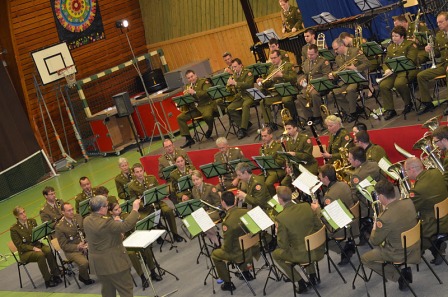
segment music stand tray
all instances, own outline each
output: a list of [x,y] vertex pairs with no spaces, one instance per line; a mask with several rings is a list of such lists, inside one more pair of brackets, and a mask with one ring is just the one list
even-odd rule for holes
[[192,95],[188,94],[189,95],[184,95],[173,97],[172,99],[175,103],[178,108],[182,107],[183,106],[187,106],[193,103],[195,103],[195,99]]
[[198,199],[192,199],[179,203],[175,205],[176,210],[179,216],[179,217],[183,218],[189,215],[193,212],[202,207],[203,207],[203,203]]
[[39,240],[47,236],[53,232],[53,228],[51,228],[50,224],[51,223],[47,221],[37,226],[32,229],[32,242],[38,241]]
[[279,38],[274,29],[271,28],[259,33],[256,33],[256,35],[262,44],[267,43],[268,43],[270,39],[274,38],[278,40]]
[[214,162],[216,163],[212,163],[201,165],[200,168],[201,170],[207,178],[210,178],[218,176],[222,176],[228,174],[229,172],[226,165],[220,162]]
[[189,190],[193,188],[193,183],[190,175],[186,175],[178,179],[178,188],[179,192],[181,192]]
[[333,52],[330,50],[325,48],[323,49],[319,49],[319,55],[321,56],[328,61],[333,61],[335,60],[335,56]]
[[283,83],[275,84],[274,87],[277,92],[278,92],[281,97],[284,97],[296,95],[298,94],[298,89],[293,86],[292,86],[290,82],[285,82],[287,83]]
[[277,153],[286,159],[286,161],[294,165],[302,164],[306,164],[308,162],[301,160],[297,159],[296,157],[289,154],[288,152],[278,151]]
[[218,86],[213,86],[207,89],[207,92],[208,94],[213,100],[222,98],[227,97],[232,95],[227,89],[225,85],[216,85]]
[[160,216],[161,210],[156,210],[156,211],[150,214],[144,218],[145,219],[140,220],[136,223],[135,230],[148,230],[152,229],[156,226],[157,226],[160,220]]
[[250,70],[254,76],[260,76],[266,74],[267,74],[268,70],[272,64],[270,63],[257,63],[253,64],[245,67]]
[[379,55],[382,55],[384,52],[382,48],[379,44],[374,41],[369,41],[371,42],[366,42],[361,45],[362,46],[362,50],[365,56],[368,57]]
[[170,166],[163,168],[162,173],[163,178],[164,180],[168,180],[171,172],[178,167],[175,165],[170,165]]
[[240,159],[230,160],[228,164],[233,168],[234,172],[236,167],[239,163],[243,162],[249,165],[252,170],[260,168],[253,164],[253,163],[250,159],[244,158]]
[[382,7],[382,4],[377,0],[355,0],[355,3],[361,11],[365,11],[372,10],[376,8]]
[[164,198],[169,195],[169,186],[168,184],[164,184],[150,189],[145,191],[143,194],[143,207],[144,207],[149,204],[156,203],[160,201]]
[[90,199],[86,199],[86,200],[81,201],[79,205],[79,213],[83,218],[91,212],[89,203]]
[[227,84],[227,82],[230,76],[230,74],[226,72],[223,73],[215,75],[210,78],[212,82],[213,86],[226,86]]
[[252,157],[258,165],[262,170],[268,170],[273,169],[271,170],[281,169],[282,167],[278,165],[273,157],[274,156],[254,156]]
[[254,100],[255,101],[261,100],[267,97],[262,93],[262,91],[256,88],[251,88],[246,90],[249,94]]
[[386,60],[386,63],[389,68],[395,73],[403,72],[404,71],[408,71],[416,69],[416,67],[412,60],[409,59],[403,56],[393,58]]
[[427,32],[414,32],[414,35],[417,41],[418,41],[418,45],[426,45],[428,42],[428,36]]
[[357,84],[365,82],[367,82],[367,81],[358,71],[352,70],[343,70],[345,71],[340,71],[338,74],[339,78],[345,83],[343,84]]
[[314,16],[312,16],[312,19],[318,24],[325,24],[333,22],[337,20],[331,13],[327,12],[322,12],[321,14]]
[[123,213],[129,213],[132,209],[132,204],[134,200],[128,200],[124,201],[124,202],[120,204],[120,208],[121,208]]
[[323,77],[319,78],[313,79],[308,83],[312,84],[315,90],[320,93],[328,91],[333,89],[337,87],[337,86],[333,84],[331,80],[330,80],[326,77]]

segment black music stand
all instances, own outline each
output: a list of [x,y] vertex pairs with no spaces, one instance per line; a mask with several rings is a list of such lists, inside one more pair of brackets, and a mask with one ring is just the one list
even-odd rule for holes
[[408,59],[407,57],[401,56],[400,57],[392,58],[385,61],[388,67],[395,73],[406,71],[407,73],[411,70],[412,70],[416,69],[416,67],[412,60]]
[[318,51],[320,56],[321,56],[328,61],[333,61],[335,60],[335,56],[333,52],[330,50],[325,48],[323,49],[319,49]]
[[355,0],[355,3],[362,12],[371,10],[370,11],[377,8],[382,7],[382,4],[377,0]]
[[255,77],[257,76],[261,76],[265,74],[267,74],[268,70],[272,64],[270,63],[257,63],[253,64],[245,67],[250,70]]
[[428,43],[428,33],[426,32],[414,32],[415,39],[417,40],[419,45],[424,45]]
[[191,104],[196,102],[195,98],[192,95],[188,94],[187,95],[183,95],[174,97],[172,99],[175,103],[178,108],[185,106],[189,107]]
[[243,162],[249,165],[251,169],[251,170],[258,169],[260,168],[253,164],[253,163],[250,159],[244,158],[241,159],[237,159],[229,161],[229,164],[233,169],[235,172],[235,169],[238,164]]
[[219,162],[214,162],[216,163],[212,163],[201,165],[200,168],[201,170],[207,178],[212,178],[218,176],[220,182],[222,187],[225,188],[224,182],[222,181],[222,177],[225,175],[230,173],[226,165],[226,164]]
[[310,17],[318,24],[327,24],[333,22],[337,20],[331,13],[327,12],[322,12],[321,14],[314,16]]
[[54,231],[52,227],[51,229],[50,222],[48,221],[37,226],[32,229],[32,237],[31,241],[34,242],[46,237]]
[[[194,134],[193,139],[197,141],[198,142],[199,142],[203,139],[199,136],[200,132],[196,129],[196,125],[197,125],[194,119],[192,111],[194,110],[197,102],[195,98],[192,95],[188,94],[187,95],[183,95],[174,97],[172,99],[175,103],[178,108],[185,106],[187,109],[186,113],[190,114],[190,119],[194,128]],[[205,134],[202,130],[202,135],[204,136]]]
[[120,204],[120,208],[121,208],[123,213],[129,213],[132,209],[132,204],[134,200],[125,200],[124,202]]
[[254,101],[259,101],[267,97],[262,93],[262,91],[256,88],[251,88],[246,90],[249,94],[252,98],[253,96]]
[[226,87],[226,85],[216,85],[218,86],[213,86],[207,89],[207,92],[211,99],[215,100],[218,99],[227,97],[232,95]]
[[144,218],[145,219],[140,220],[136,223],[135,230],[150,230],[157,226],[160,220],[160,218],[161,210],[156,210],[156,211],[150,214]]
[[193,187],[193,183],[190,175],[186,175],[178,179],[178,192],[190,191]]
[[343,84],[359,84],[367,82],[367,79],[362,76],[362,74],[355,70],[343,70],[345,71],[340,71],[338,74],[339,78],[345,83]]
[[79,214],[83,217],[87,216],[91,211],[89,203],[90,202],[90,198],[85,200],[84,200],[80,202],[79,207]]
[[306,165],[308,161],[300,160],[294,156],[293,156],[287,152],[279,151],[276,153],[284,157],[288,163],[289,162],[290,164],[297,165],[302,164]]
[[169,180],[170,174],[171,172],[177,168],[177,166],[175,165],[170,165],[170,166],[163,168],[162,173],[163,179],[165,180]]
[[298,92],[297,88],[290,84],[292,83],[288,82],[285,82],[287,83],[283,83],[275,84],[274,87],[277,92],[278,92],[281,97],[284,97],[296,95],[298,94]]
[[384,54],[384,52],[382,48],[379,44],[374,41],[369,41],[371,42],[366,42],[361,45],[363,53],[367,57],[375,56]]
[[213,86],[226,86],[227,84],[227,82],[230,76],[230,74],[226,72],[223,73],[215,75],[210,78],[212,82]]
[[333,84],[331,80],[326,77],[320,77],[322,78],[311,79],[309,83],[311,84],[318,93],[326,93],[332,90],[337,87],[337,86]]
[[183,218],[187,216],[192,214],[191,213],[204,206],[200,199],[191,199],[186,201],[179,203],[175,205],[176,211],[177,212],[179,217]]
[[252,157],[259,167],[262,169],[265,176],[265,178],[267,174],[267,170],[274,170],[281,169],[282,167],[278,165],[273,157],[274,156],[254,156]]
[[275,31],[271,28],[272,29],[268,29],[262,32],[256,33],[256,35],[262,44],[267,43],[268,43],[270,39],[274,38],[278,40],[279,38]]

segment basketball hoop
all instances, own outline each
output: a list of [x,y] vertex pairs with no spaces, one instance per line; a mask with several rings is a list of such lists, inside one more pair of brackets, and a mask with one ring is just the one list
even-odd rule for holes
[[68,88],[69,87],[74,87],[76,84],[76,70],[75,65],[71,65],[71,66],[66,67],[59,70],[57,72],[59,76],[64,76],[66,80]]

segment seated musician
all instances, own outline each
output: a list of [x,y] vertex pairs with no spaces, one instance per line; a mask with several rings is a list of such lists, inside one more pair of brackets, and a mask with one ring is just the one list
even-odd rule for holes
[[250,165],[244,162],[241,162],[236,167],[236,172],[239,179],[246,182],[248,186],[247,191],[238,190],[236,196],[239,200],[251,205],[253,209],[259,205],[262,209],[266,210],[268,206],[267,202],[271,199],[272,195],[271,196],[264,181],[262,176],[258,176],[253,174]]
[[353,136],[357,133],[361,131],[367,131],[368,129],[366,125],[367,124],[365,124],[361,122],[357,122],[352,128],[352,132]]
[[225,52],[222,57],[226,65],[225,69],[224,67],[224,72],[229,73],[231,75],[233,75],[232,62],[233,58],[231,53],[229,52]]
[[73,206],[69,202],[64,202],[61,207],[63,215],[62,219],[58,223],[55,228],[55,234],[60,246],[68,260],[76,263],[79,268],[79,280],[86,285],[90,285],[96,282],[89,277],[89,263],[87,258],[88,250],[88,245],[85,238],[83,227],[83,219],[81,215],[75,214]]
[[181,155],[176,158],[175,163],[175,164],[177,168],[173,170],[170,174],[170,179],[172,187],[172,188],[176,193],[177,199],[180,203],[180,201],[185,201],[191,198],[191,189],[186,190],[184,191],[180,191],[178,181],[180,178],[191,174],[196,168],[191,164],[187,165],[185,159],[182,155]]
[[56,262],[56,260],[49,246],[45,245],[39,241],[32,242],[32,229],[38,225],[34,218],[28,219],[24,208],[20,206],[16,206],[13,210],[13,214],[16,218],[16,222],[10,229],[10,236],[19,253],[20,261],[24,263],[37,262],[40,271],[44,279],[46,288],[50,287],[54,287],[63,281],[60,278],[61,273]]
[[341,160],[340,148],[345,148],[349,147],[352,140],[349,135],[346,129],[342,126],[342,122],[340,118],[334,115],[329,115],[325,120],[325,124],[330,134],[329,143],[326,151],[322,155],[323,158],[329,160],[330,163],[334,163],[337,160]]
[[299,76],[298,81],[298,85],[302,87],[301,91],[298,95],[298,105],[300,106],[304,116],[308,120],[313,121],[314,125],[322,124],[323,121],[320,108],[321,104],[321,96],[314,88],[310,81],[313,79],[320,78],[327,75],[331,70],[330,64],[326,59],[319,55],[318,47],[314,44],[309,44],[307,52],[307,59],[302,62],[303,75]]
[[[159,184],[155,176],[151,175],[146,175],[143,167],[140,163],[136,163],[132,167],[134,178],[129,185],[129,191],[131,199],[132,200],[142,197],[143,193],[148,190],[159,185]],[[178,242],[182,242],[184,240],[178,233],[173,209],[168,206],[167,203],[170,204],[171,200],[165,199],[161,201],[160,200],[159,204],[162,214],[167,220],[168,226],[173,235],[174,239]],[[144,207],[140,206],[139,212],[142,218],[146,216],[150,213],[154,211],[154,207],[148,205]]]
[[[285,162],[284,158],[277,153],[282,150],[281,144],[273,139],[273,130],[269,127],[265,127],[261,129],[261,136],[262,144],[259,151],[260,156],[272,156],[276,164],[280,167],[284,166]],[[275,195],[275,189],[274,184],[282,181],[285,176],[285,170],[282,168],[277,169],[267,169],[264,171],[264,183],[267,188],[268,193],[271,197]],[[263,178],[261,175],[260,178]]]
[[282,32],[283,33],[295,32],[304,28],[301,11],[296,7],[292,5],[290,5],[289,0],[279,0],[279,5],[281,6]]
[[186,138],[186,142],[180,147],[182,148],[191,147],[195,142],[190,134],[187,122],[193,118],[202,116],[208,127],[205,136],[207,139],[211,137],[214,123],[213,113],[217,110],[217,104],[208,96],[207,89],[211,86],[208,80],[204,78],[198,78],[197,74],[192,70],[187,70],[185,75],[190,84],[185,85],[184,95],[192,95],[196,101],[194,104],[190,104],[190,106],[182,106],[181,109],[182,113],[177,116],[177,120],[180,130],[180,134]]
[[[289,262],[297,262],[304,263],[308,262],[308,254],[306,250],[304,238],[309,235],[317,231],[322,227],[322,223],[314,213],[308,203],[301,203],[295,204],[291,201],[292,195],[291,191],[288,187],[280,186],[277,189],[278,202],[284,207],[283,211],[276,216],[275,221],[277,232],[278,244],[278,248],[273,251],[272,255],[275,261],[291,281],[293,277]],[[301,294],[307,291],[307,284],[294,267],[294,280],[298,281],[298,285],[297,293]],[[316,286],[318,281],[314,265],[308,265],[306,269],[310,280]],[[324,245],[311,255],[313,261],[322,259],[324,255]]]
[[[236,289],[235,285],[230,280],[225,261],[230,261],[243,262],[243,255],[240,248],[239,237],[245,235],[244,229],[240,225],[240,218],[247,213],[247,209],[237,208],[236,203],[236,199],[233,192],[227,191],[221,195],[221,203],[222,207],[227,213],[222,223],[223,237],[223,243],[221,248],[213,250],[211,257],[214,263],[219,278],[225,282],[221,286],[222,291],[228,291]],[[246,262],[241,264],[240,267],[247,281],[254,280],[254,276],[248,271],[247,263],[251,262],[251,256],[246,255]]]
[[[287,51],[281,50],[279,46],[278,40],[276,38],[272,38],[268,41],[269,47],[269,53],[270,55],[273,51],[277,50],[280,52],[282,63],[285,62],[290,62],[290,58]],[[267,62],[268,63],[272,63],[271,59],[269,58]]]
[[[118,165],[120,169],[120,174],[118,174],[115,178],[115,183],[119,199],[128,200],[131,198],[129,196],[128,185],[131,181],[133,177],[132,174],[129,164],[126,158],[120,157],[118,161]],[[102,194],[97,194],[100,195],[104,195]]]
[[[257,78],[257,83],[266,91],[278,83],[284,83],[288,82],[292,85],[296,85],[297,75],[293,69],[293,65],[288,62],[283,62],[281,54],[278,50],[275,50],[269,55],[272,62],[265,79],[261,78]],[[272,114],[270,108],[273,103],[280,101],[282,101],[284,107],[288,109],[292,118],[296,120],[298,117],[293,96],[289,96],[281,97],[274,89],[271,93],[272,97],[263,98],[260,104],[265,122],[266,125],[276,126],[272,118]]]
[[302,46],[301,51],[301,58],[302,64],[308,57],[308,51],[309,47],[311,44],[315,44],[317,43],[316,36],[316,32],[315,30],[311,28],[307,28],[304,32],[304,37],[306,44]]
[[[319,218],[323,215],[321,213],[320,204],[324,207],[339,199],[342,201],[347,208],[351,208],[355,204],[350,187],[346,182],[337,180],[336,170],[332,165],[328,164],[319,167],[319,179],[326,188],[324,195],[319,204],[317,201],[312,203],[311,206]],[[355,252],[355,242],[348,233],[347,236],[347,240],[344,246],[344,253],[341,253],[341,260],[337,265],[343,266],[349,263],[349,259]],[[354,220],[350,225],[352,229],[351,233],[355,237],[359,235],[359,220]],[[344,238],[344,229],[327,235],[331,238]],[[340,249],[333,245],[329,245],[330,250],[340,253]]]
[[90,181],[88,177],[82,176],[79,180],[79,184],[82,190],[82,192],[76,195],[75,200],[75,207],[76,213],[79,213],[79,204],[83,201],[91,198],[96,195],[96,188],[92,188],[91,182]]
[[[384,73],[383,78],[379,85],[381,97],[383,98],[383,106],[386,111],[383,114],[385,121],[397,116],[394,105],[392,88],[395,88],[405,103],[405,107],[403,111],[403,115],[411,112],[413,108],[411,100],[411,91],[408,84],[414,81],[417,75],[417,69],[397,73],[393,73],[393,70],[388,67],[384,62],[383,67]],[[406,40],[406,30],[403,26],[398,26],[393,28],[391,36],[392,36],[392,43],[387,48],[386,60],[389,59],[403,56],[409,59],[416,65],[417,61],[417,50],[416,46],[412,41]]]
[[386,150],[385,152],[384,148],[379,145],[371,143],[369,135],[367,131],[360,131],[354,135],[354,142],[356,146],[363,148],[366,152],[366,156],[368,161],[374,161],[378,163],[383,157],[387,157]]
[[[134,251],[127,251],[129,257],[136,272],[140,277],[142,281],[142,288],[149,288],[149,282],[145,275],[142,267],[136,252]],[[158,281],[162,281],[162,277],[156,272],[153,256],[154,257],[153,253],[150,247],[147,247],[142,253],[145,262],[148,266],[150,270],[150,275],[152,280]],[[108,213],[110,217],[117,221],[123,221],[130,213],[123,213],[119,203],[115,202],[108,202]],[[123,239],[128,236],[133,232],[131,231],[123,235]]]
[[[194,170],[191,174],[192,179],[194,186],[192,190],[192,198],[201,200],[206,203],[211,205],[204,204],[204,208],[215,223],[220,220],[220,215],[218,210],[211,207],[212,206],[216,207],[216,208],[220,207],[220,196],[217,188],[210,184],[203,181],[203,176],[200,170]],[[206,235],[214,245],[216,247],[220,246],[220,242],[218,236],[218,232],[215,228],[211,228],[205,232]]]
[[[431,238],[437,231],[437,224],[434,211],[434,205],[442,201],[448,197],[448,192],[443,175],[439,170],[434,168],[426,169],[424,167],[421,160],[415,157],[411,157],[406,160],[404,166],[405,172],[409,179],[415,181],[410,191],[409,197],[413,202],[422,222],[422,251],[429,249],[435,258],[430,262],[436,265],[439,265],[443,263],[443,258],[433,249],[431,242]],[[448,217],[441,219],[441,228],[440,232],[444,233],[448,232]],[[439,251],[445,255],[446,241],[439,242],[437,241],[432,243],[434,243]]]
[[312,173],[317,175],[318,168],[318,164],[312,153],[313,147],[311,140],[308,135],[298,132],[297,124],[293,121],[289,121],[285,123],[285,128],[287,132],[286,139],[282,143],[283,150],[293,157],[297,164],[289,164],[286,168],[288,174],[285,176],[281,182],[281,185],[290,187],[293,191],[294,189],[292,183],[298,176],[300,173],[299,168],[299,164],[303,166]]
[[[338,38],[333,41],[332,46],[337,56],[334,60],[339,68],[336,72],[330,72],[329,77],[331,79],[337,79],[339,71],[349,70],[353,70],[357,71],[367,79],[367,71],[370,65],[366,56],[357,48],[351,47],[347,47],[341,39]],[[347,122],[352,122],[356,120],[358,114],[357,105],[358,90],[360,84],[356,83],[350,84],[346,84],[341,81],[338,88],[334,89],[333,93],[337,102],[347,114]],[[361,109],[359,112],[363,112]]]
[[[378,199],[385,209],[374,221],[370,241],[376,248],[365,253],[361,257],[362,264],[368,267],[380,275],[382,275],[382,265],[383,261],[400,262],[404,261],[404,252],[402,246],[401,233],[410,229],[416,225],[417,221],[417,214],[414,206],[409,199],[400,200],[397,196],[393,185],[388,181],[380,181],[375,186],[375,190],[378,195]],[[391,265],[386,265],[384,268],[386,279],[395,282],[399,281],[399,289],[403,291],[407,288],[403,279],[395,268]],[[420,244],[416,244],[407,249],[407,262],[412,264],[420,262]],[[412,272],[411,267],[402,268],[402,273],[408,282],[412,282]]]
[[[434,105],[432,103],[431,92],[429,90],[429,83],[434,80],[435,77],[447,75],[448,69],[448,44],[447,40],[448,36],[448,12],[444,11],[439,13],[437,17],[437,24],[440,30],[437,33],[434,39],[434,48],[428,45],[424,48],[426,52],[434,54],[434,59],[441,57],[440,63],[436,61],[435,68],[429,68],[420,72],[417,76],[419,91],[422,103],[419,110],[419,114],[423,114],[434,109]],[[444,110],[444,115],[448,115],[448,108]],[[447,83],[448,81],[448,75],[447,77]]]
[[[253,105],[254,101],[253,97],[248,94],[246,90],[253,87],[254,83],[254,78],[251,71],[248,69],[244,68],[242,61],[238,58],[234,58],[231,62],[232,69],[234,70],[234,74],[228,79],[227,86],[234,94],[233,100],[227,107],[228,112],[232,120],[236,125],[239,128],[237,132],[237,139],[242,139],[248,135],[247,129],[252,125],[250,122],[250,107]],[[243,108],[240,110],[235,110],[239,108]]]
[[[241,149],[237,147],[229,147],[228,140],[224,137],[219,137],[215,142],[217,147],[219,151],[214,155],[214,162],[219,162],[223,164],[227,164],[231,161],[241,159],[245,157]],[[221,182],[225,186],[225,190],[221,184],[216,186],[220,192],[221,192],[235,188],[242,182],[236,177],[236,173],[234,172],[223,176]],[[230,169],[229,165],[227,168]],[[244,189],[246,187],[243,185]]]
[[[183,149],[177,148],[175,146],[171,139],[167,138],[163,142],[164,153],[158,158],[158,170],[159,178],[164,178],[163,175],[163,169],[170,166],[175,165],[175,161],[177,157],[177,156],[181,155],[184,156],[187,165],[192,163],[192,162],[188,155]],[[167,182],[169,182],[169,178],[168,176]]]
[[446,126],[440,126],[433,131],[432,136],[433,142],[443,153],[445,157],[443,160],[443,165],[444,171],[443,175],[447,186],[448,188],[448,159],[447,155],[448,143],[448,127]]
[[40,209],[39,213],[42,223],[47,222],[51,222],[51,226],[53,229],[57,222],[61,219],[63,215],[61,211],[61,206],[63,202],[61,199],[56,198],[56,193],[54,188],[50,186],[46,186],[42,192],[42,193],[45,198],[46,202],[44,206]]

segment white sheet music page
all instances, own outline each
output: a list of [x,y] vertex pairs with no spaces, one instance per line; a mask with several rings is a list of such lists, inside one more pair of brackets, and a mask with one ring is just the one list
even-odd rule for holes
[[384,157],[378,162],[379,168],[389,176],[395,180],[397,180],[399,179],[399,175],[395,172],[394,171],[390,171],[388,170],[389,168],[392,164]]
[[215,225],[211,218],[210,217],[207,213],[204,208],[199,208],[199,209],[195,211],[191,214],[192,216],[198,224],[202,231],[205,232],[210,229],[214,227]]
[[124,247],[129,248],[145,248],[152,244],[155,241],[167,231],[165,230],[160,230],[154,229],[152,230],[137,230],[135,231],[123,241],[123,243]]
[[257,207],[249,211],[248,214],[260,228],[260,229],[265,230],[274,224],[274,223],[266,213],[258,206]]
[[329,215],[333,220],[339,227],[343,227],[349,224],[352,220],[345,212],[339,204],[337,200],[336,200],[331,203],[325,207],[325,209]]
[[311,194],[310,189],[314,192],[322,185],[317,176],[308,171],[306,168],[301,165],[299,165],[299,169],[302,173],[293,181],[293,185],[299,189],[303,192],[309,195]]

